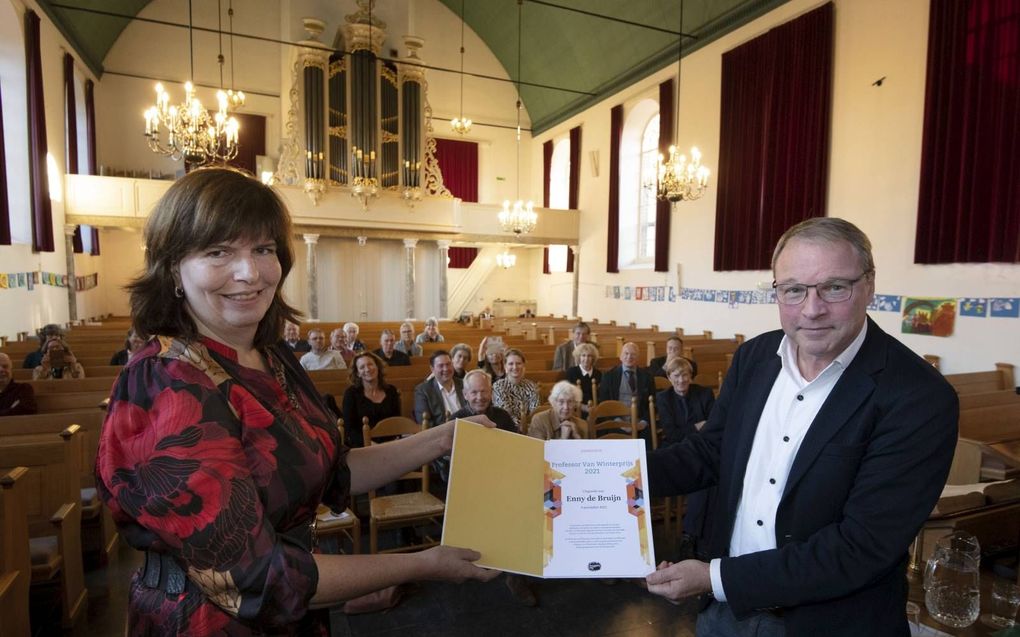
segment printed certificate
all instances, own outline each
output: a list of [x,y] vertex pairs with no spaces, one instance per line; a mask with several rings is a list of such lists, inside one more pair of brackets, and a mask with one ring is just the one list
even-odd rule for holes
[[645,494],[647,479],[644,441],[640,440],[540,440],[458,420],[455,434],[442,544],[477,549],[482,555],[478,565],[541,577],[643,577],[655,569],[650,519]]

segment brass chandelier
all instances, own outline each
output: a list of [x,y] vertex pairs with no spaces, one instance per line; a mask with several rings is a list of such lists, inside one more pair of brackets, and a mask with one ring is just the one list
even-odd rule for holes
[[518,97],[516,104],[517,125],[516,130],[516,144],[517,196],[516,201],[512,203],[508,200],[504,200],[502,209],[498,214],[498,220],[503,231],[518,235],[530,233],[537,226],[537,214],[531,201],[525,202],[520,199],[520,150],[521,128],[520,124],[522,103],[520,98],[521,80],[521,46],[522,0],[518,0],[518,38],[517,87]]
[[[185,101],[178,105],[171,105],[169,93],[165,91],[161,83],[155,85],[156,97],[154,105],[145,111],[145,136],[149,147],[153,152],[167,156],[176,161],[183,159],[189,164],[200,165],[226,162],[236,157],[239,128],[236,118],[230,116],[228,109],[229,98],[225,91],[220,90],[216,93],[218,108],[216,114],[210,114],[194,94],[194,86],[190,80],[185,83]],[[192,4],[189,0],[189,48],[192,79],[194,75]]]
[[464,72],[464,56],[465,52],[464,41],[465,20],[464,18],[465,4],[464,0],[462,0],[461,13],[461,33],[460,56],[460,74],[459,78],[460,84],[460,104],[459,117],[454,117],[450,122],[452,130],[460,135],[464,135],[470,131],[472,126],[472,121],[464,117],[463,110],[463,94]]

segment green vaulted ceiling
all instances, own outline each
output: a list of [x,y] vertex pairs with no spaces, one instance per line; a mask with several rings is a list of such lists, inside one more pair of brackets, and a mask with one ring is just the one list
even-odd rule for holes
[[[676,33],[680,27],[680,0],[523,0],[522,13],[520,79],[543,87],[523,85],[521,93],[535,132],[540,132],[629,84],[675,61],[677,53],[677,35],[639,26],[644,24]],[[102,71],[102,60],[129,21],[68,8],[77,7],[133,16],[148,4],[148,0],[40,0],[40,4],[50,15],[96,74]],[[780,5],[788,0],[684,0],[684,32],[695,37],[684,39],[684,54],[696,49]],[[518,3],[514,0],[465,0],[465,21],[491,49],[512,79],[518,79]],[[458,16],[461,10],[461,0],[439,0]],[[377,0],[377,10],[385,11],[386,0]]]

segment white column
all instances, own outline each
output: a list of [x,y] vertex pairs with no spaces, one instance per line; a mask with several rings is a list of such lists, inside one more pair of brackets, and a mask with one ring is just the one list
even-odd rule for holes
[[403,242],[405,249],[405,314],[408,319],[414,318],[415,314],[415,249],[418,239],[404,239]]
[[575,245],[571,245],[569,248],[573,254],[573,267],[572,290],[572,316],[577,318],[578,314],[579,279],[579,273],[580,269],[579,264],[579,246]]
[[73,237],[78,226],[70,223],[64,226],[65,237],[66,271],[68,279],[67,286],[69,321],[76,321],[78,317],[76,298],[76,276],[75,259],[73,247]]
[[439,286],[439,316],[449,318],[448,313],[448,252],[451,242],[448,240],[438,240],[437,244],[439,252],[439,265],[440,269]]
[[310,320],[318,322],[317,276],[317,260],[316,249],[320,234],[303,234],[303,238],[306,244],[306,268],[308,291],[308,315]]

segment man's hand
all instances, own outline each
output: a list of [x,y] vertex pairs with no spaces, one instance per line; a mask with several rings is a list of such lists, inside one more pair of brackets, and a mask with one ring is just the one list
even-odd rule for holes
[[686,560],[675,564],[667,562],[662,562],[655,571],[647,576],[646,581],[649,592],[659,595],[676,604],[688,597],[704,593],[711,592],[712,588],[709,567],[708,563],[695,560]]

